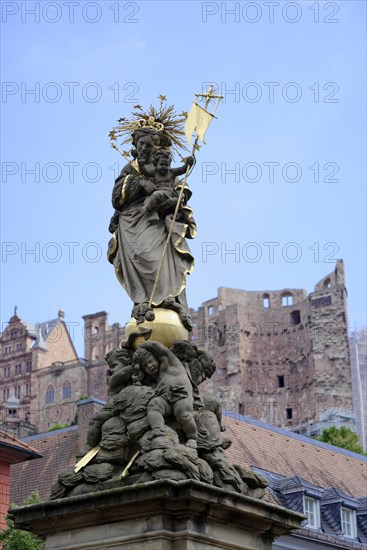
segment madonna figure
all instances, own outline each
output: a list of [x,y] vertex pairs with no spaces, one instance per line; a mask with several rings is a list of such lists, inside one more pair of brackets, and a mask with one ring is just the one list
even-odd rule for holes
[[[139,120],[140,127],[131,133],[133,148],[130,153],[133,158],[122,170],[114,185],[112,196],[112,203],[115,210],[109,229],[113,236],[109,244],[108,259],[114,266],[118,280],[134,303],[133,314],[138,323],[154,320],[154,311],[151,306],[176,310],[186,330],[191,330],[192,324],[186,299],[186,275],[193,271],[194,259],[185,239],[196,237],[196,228],[191,209],[186,204],[192,194],[186,184],[169,241],[163,254],[172,221],[179,190],[182,184],[177,176],[189,170],[193,163],[193,158],[189,157],[182,168],[170,169],[170,152],[172,141],[161,122],[154,122],[154,118],[150,116]],[[151,200],[152,208],[146,208],[147,198],[153,196]],[[172,199],[167,200],[167,196],[172,186]],[[164,182],[164,192],[159,193],[161,182]],[[163,262],[159,271],[162,255]],[[112,139],[116,136],[111,131]],[[161,204],[158,197],[162,197]]]

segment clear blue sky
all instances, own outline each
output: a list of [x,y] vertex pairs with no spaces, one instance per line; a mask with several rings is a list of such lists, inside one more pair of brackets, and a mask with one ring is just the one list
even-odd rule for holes
[[[195,271],[188,279],[188,301],[193,308],[215,295],[219,286],[256,290],[292,287],[312,291],[317,281],[333,270],[336,258],[345,259],[350,328],[365,324],[366,243],[365,239],[366,123],[365,101],[366,3],[362,1],[299,2],[119,2],[107,0],[100,2],[2,2],[2,205],[1,322],[6,324],[17,304],[19,317],[33,323],[56,317],[59,308],[65,309],[66,321],[74,323],[77,349],[82,356],[82,314],[108,310],[110,322],[126,323],[130,314],[130,301],[118,284],[111,266],[105,258],[114,174],[123,159],[109,147],[107,134],[120,116],[128,117],[134,105],[158,104],[157,96],[164,93],[179,111],[189,109],[194,92],[200,92],[205,82],[217,83],[225,98],[207,135],[207,143],[197,155],[198,164],[189,181],[194,193],[191,203],[198,226],[198,237],[190,244],[196,259]],[[234,248],[238,255],[225,253]],[[36,166],[36,174],[26,172]]]

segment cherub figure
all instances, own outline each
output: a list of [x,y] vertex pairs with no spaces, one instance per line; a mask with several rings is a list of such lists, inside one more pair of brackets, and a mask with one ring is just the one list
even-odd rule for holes
[[[199,392],[198,386],[204,381],[212,376],[216,368],[212,357],[208,352],[200,350],[194,345],[185,340],[177,340],[172,345],[171,350],[179,359],[183,363],[191,383],[193,391],[194,403],[194,410],[196,410],[204,407],[204,404]],[[220,408],[220,403],[218,398],[217,398],[219,406]]]
[[[197,434],[193,411],[193,396],[191,383],[184,367],[180,361],[173,353],[160,343],[153,341],[147,341],[140,345],[133,355],[133,361],[135,365],[139,364],[141,369],[157,379],[157,384],[153,396],[148,405],[147,417],[154,436],[158,437],[165,433],[165,418],[173,414],[184,433],[187,439],[186,446],[193,448],[197,446],[196,440]],[[136,377],[136,366],[134,372]]]
[[166,211],[175,206],[179,195],[175,189],[175,181],[177,176],[185,174],[188,167],[192,166],[194,162],[193,157],[188,157],[184,165],[177,168],[171,168],[170,166],[172,159],[170,154],[167,151],[159,150],[153,154],[153,159],[154,171],[149,170],[145,167],[141,168],[143,175],[154,179],[155,189],[151,195],[146,198],[143,207],[143,212],[162,211]]
[[107,353],[105,359],[109,366],[108,391],[108,395],[115,395],[125,387],[132,384],[131,380],[133,372],[132,357],[132,351],[125,348],[116,348]]
[[119,393],[125,387],[132,384],[133,369],[132,358],[132,351],[124,348],[116,348],[109,352],[105,357],[106,361],[109,366],[108,393],[109,397],[104,407],[90,419],[87,435],[87,443],[88,449],[98,445],[101,439],[102,434],[101,430],[104,423],[108,420],[113,417],[115,413],[113,396]]

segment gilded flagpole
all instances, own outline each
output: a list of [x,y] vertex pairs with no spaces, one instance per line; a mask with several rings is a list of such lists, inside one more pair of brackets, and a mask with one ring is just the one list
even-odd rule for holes
[[[150,308],[152,305],[160,274],[163,266],[163,262],[166,254],[167,248],[171,238],[174,226],[183,195],[184,190],[186,183],[187,177],[191,167],[188,166],[182,182],[180,191],[173,216],[167,237],[165,243],[154,283],[150,297],[148,307]],[[211,99],[218,98],[217,107],[216,105],[215,112],[217,108],[220,100],[224,96],[217,96],[213,94],[214,88],[212,85],[206,94],[195,94],[196,97],[205,97],[205,111],[209,104]],[[195,156],[195,151],[197,147],[199,137],[197,134],[193,146],[191,156]]]
[[[161,271],[162,269],[164,259],[166,254],[167,248],[171,238],[174,226],[183,195],[184,189],[186,184],[187,176],[191,166],[188,166],[182,183],[175,209],[169,230],[165,243],[154,283],[149,301],[149,308],[151,307]],[[193,157],[196,149],[199,137],[197,135],[192,149],[192,155]]]

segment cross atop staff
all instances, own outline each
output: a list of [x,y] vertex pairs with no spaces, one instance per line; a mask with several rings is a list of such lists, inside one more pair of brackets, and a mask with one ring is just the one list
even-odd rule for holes
[[214,94],[214,87],[212,84],[209,89],[206,93],[199,94],[195,94],[196,97],[204,98],[206,99],[206,103],[205,108],[207,108],[211,100],[218,99],[215,109],[215,112],[219,104],[220,100],[224,98],[224,96]]

